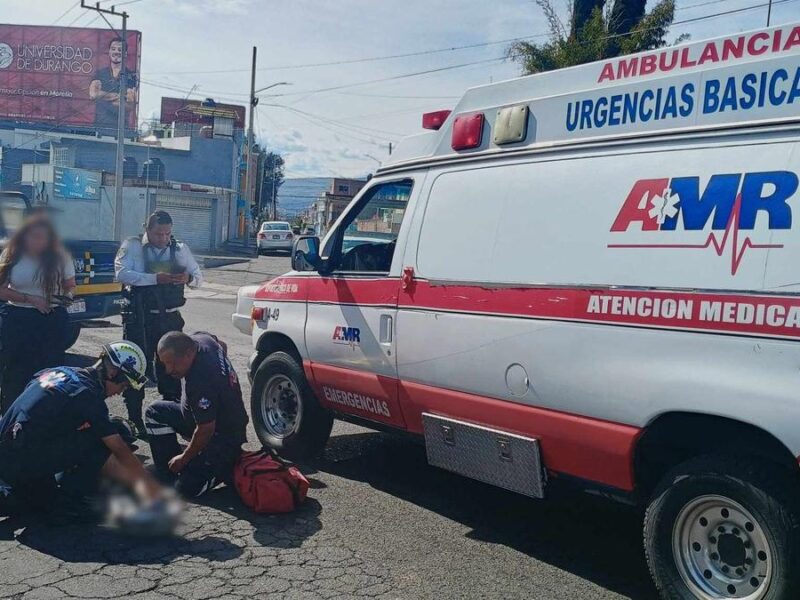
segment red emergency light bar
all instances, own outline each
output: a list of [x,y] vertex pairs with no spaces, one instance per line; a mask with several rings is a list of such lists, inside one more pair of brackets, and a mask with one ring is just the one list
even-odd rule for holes
[[461,115],[455,118],[453,125],[451,146],[455,151],[475,148],[481,145],[485,118],[483,112],[465,115]]
[[450,114],[451,110],[442,110],[422,114],[422,125],[423,129],[436,130],[440,129]]

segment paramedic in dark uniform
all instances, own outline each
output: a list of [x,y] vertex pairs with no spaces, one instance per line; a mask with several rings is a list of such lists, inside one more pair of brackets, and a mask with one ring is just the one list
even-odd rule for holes
[[[168,331],[181,331],[185,324],[178,309],[185,304],[184,286],[196,288],[202,284],[202,273],[188,246],[175,240],[172,236],[172,220],[169,214],[162,210],[156,210],[148,219],[143,236],[130,238],[123,243],[115,260],[116,279],[124,285],[128,304],[123,312],[124,339],[134,342],[142,348],[148,362],[148,374],[157,381],[160,395],[166,400],[179,401],[181,396],[180,382],[168,376],[156,356],[156,347],[160,338]],[[124,394],[129,418],[135,425],[139,434],[143,434],[142,406],[144,391],[131,389]]]
[[31,509],[47,510],[65,506],[60,500],[81,500],[95,492],[101,475],[125,484],[139,494],[143,500],[155,500],[161,493],[161,488],[136,457],[120,434],[120,428],[110,420],[106,399],[130,387],[142,387],[146,381],[144,353],[130,342],[116,342],[105,346],[97,362],[90,368],[55,367],[38,372],[0,420],[0,514],[13,514]]
[[[158,401],[147,407],[145,422],[154,463],[160,475],[175,477],[176,490],[183,496],[189,498],[197,497],[221,483],[229,483],[232,479],[234,465],[241,453],[241,445],[246,442],[246,428],[248,421],[237,375],[228,358],[225,345],[210,333],[198,332],[191,336],[180,332],[172,332],[165,335],[158,344],[158,355],[170,375],[183,380],[185,391],[181,404],[167,401]],[[182,450],[176,435],[190,441],[188,446]]]

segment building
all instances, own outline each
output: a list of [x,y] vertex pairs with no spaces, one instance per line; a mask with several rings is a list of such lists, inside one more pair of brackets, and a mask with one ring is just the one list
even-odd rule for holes
[[[213,250],[239,235],[239,207],[237,187],[240,145],[234,136],[218,137],[197,134],[183,137],[165,137],[149,136],[142,141],[125,143],[122,231],[121,239],[140,233],[147,214],[158,207],[166,210],[175,216],[177,236],[199,251]],[[111,138],[14,127],[4,129],[0,125],[0,189],[23,191],[35,202],[54,207],[65,236],[82,239],[114,239],[115,176],[116,140]]]
[[366,185],[367,181],[358,179],[332,178],[326,191],[320,193],[309,209],[308,214],[309,225],[314,228],[318,235],[324,235],[327,231],[362,188]]

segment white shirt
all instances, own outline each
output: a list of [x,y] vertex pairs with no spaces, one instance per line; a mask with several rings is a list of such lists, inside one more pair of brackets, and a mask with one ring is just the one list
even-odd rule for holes
[[[43,283],[38,276],[40,260],[23,254],[17,263],[11,268],[8,287],[18,293],[45,298]],[[74,263],[69,255],[64,256],[64,267],[62,273],[62,282],[75,277]],[[10,304],[21,307],[32,308],[33,304],[9,301]],[[61,288],[55,291],[56,294],[64,294],[64,290]],[[57,307],[57,302],[52,304]]]
[[[153,259],[158,259],[160,250],[148,245],[146,250],[143,245],[147,243],[146,233],[141,241],[137,238],[131,238],[123,242],[115,258],[115,272],[117,281],[124,285],[139,286],[157,285],[157,273],[146,273],[144,251],[150,251]],[[178,265],[186,271],[191,278],[188,285],[192,288],[197,288],[201,286],[203,281],[202,273],[188,246],[178,241],[175,253],[175,259]],[[170,253],[169,246],[164,251]]]

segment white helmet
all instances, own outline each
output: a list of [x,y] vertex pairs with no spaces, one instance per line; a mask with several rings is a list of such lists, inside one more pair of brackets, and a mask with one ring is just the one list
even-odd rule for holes
[[139,390],[147,383],[146,368],[147,362],[143,352],[137,344],[129,341],[122,341],[104,345],[101,358],[108,361],[112,366],[116,367],[128,382],[133,389]]

